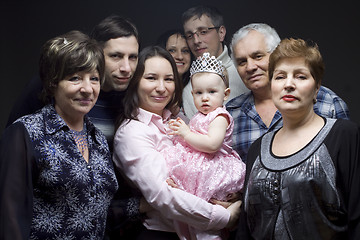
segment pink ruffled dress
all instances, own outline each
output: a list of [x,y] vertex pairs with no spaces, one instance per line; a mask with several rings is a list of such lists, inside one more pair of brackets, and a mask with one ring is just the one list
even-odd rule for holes
[[191,131],[206,135],[210,124],[220,114],[228,116],[230,123],[226,131],[226,135],[223,143],[221,149],[216,152],[211,154],[198,151],[194,149],[179,137],[174,137],[174,147],[167,148],[163,153],[168,165],[170,176],[180,188],[199,197],[208,201],[212,198],[220,200],[226,200],[226,194],[238,192],[243,188],[245,175],[245,165],[242,161],[237,153],[231,148],[231,143],[233,128],[233,119],[224,107],[220,107],[206,115],[199,112],[191,119],[189,124]]

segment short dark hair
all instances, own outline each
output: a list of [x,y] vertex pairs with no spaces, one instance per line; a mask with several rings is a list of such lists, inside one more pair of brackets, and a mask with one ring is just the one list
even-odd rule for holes
[[79,72],[97,70],[100,77],[101,84],[104,81],[105,61],[102,49],[95,40],[91,39],[88,35],[76,30],[75,30],[53,38],[49,40],[43,45],[39,62],[39,74],[43,84],[42,99],[45,103],[50,103],[53,99],[55,90],[57,87],[59,82],[69,75]]
[[199,18],[204,15],[208,16],[211,20],[214,26],[216,27],[225,26],[223,15],[221,13],[218,9],[212,6],[208,6],[200,5],[201,6],[196,6],[189,9],[185,11],[182,15],[182,23],[183,25],[190,19],[195,16]]
[[176,35],[180,36],[185,39],[185,37],[183,31],[184,30],[178,29],[169,29],[161,34],[158,38],[156,42],[156,45],[160,46],[164,48],[166,48],[166,45],[168,40],[172,35]]
[[111,39],[114,39],[122,37],[127,37],[134,36],[137,40],[139,44],[139,36],[138,31],[134,23],[128,18],[124,18],[117,15],[112,15],[104,19],[98,24],[95,26],[90,35],[90,36],[96,40],[103,46],[105,42],[106,42]]
[[[165,50],[169,38],[174,35],[175,35],[182,38],[186,41],[186,39],[184,35],[183,30],[179,29],[170,29],[161,34],[158,38],[156,42],[156,45],[163,47]],[[188,69],[183,75],[183,84],[185,85],[189,82],[190,78],[190,69]],[[190,60],[191,62],[195,59],[193,54],[189,50],[191,59]]]

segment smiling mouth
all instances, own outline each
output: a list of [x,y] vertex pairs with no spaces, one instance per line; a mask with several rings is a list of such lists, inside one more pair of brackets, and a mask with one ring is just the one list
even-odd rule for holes
[[115,79],[119,82],[128,82],[130,78],[131,77],[120,77],[114,76]]
[[199,48],[195,50],[197,51],[195,52],[202,52],[206,51],[206,48]]
[[159,102],[161,102],[167,100],[167,96],[153,96],[152,98]]
[[259,78],[263,75],[258,74],[256,75],[254,75],[248,78],[249,81],[255,81],[259,80]]
[[92,103],[92,99],[78,99],[77,101],[82,105],[87,105]]

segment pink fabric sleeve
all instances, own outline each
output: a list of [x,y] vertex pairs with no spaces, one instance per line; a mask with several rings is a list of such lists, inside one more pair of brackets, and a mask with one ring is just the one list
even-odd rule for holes
[[161,133],[158,129],[138,121],[132,121],[117,131],[114,140],[114,152],[113,159],[117,167],[121,169],[130,180],[138,187],[149,204],[161,214],[168,218],[184,222],[192,226],[201,230],[210,230],[208,229],[218,230],[224,228],[228,222],[230,217],[229,211],[218,205],[214,205],[207,202],[196,196],[175,188],[169,187],[165,180],[168,178],[168,172],[165,160],[158,150],[169,146],[166,144],[172,144],[165,134]]

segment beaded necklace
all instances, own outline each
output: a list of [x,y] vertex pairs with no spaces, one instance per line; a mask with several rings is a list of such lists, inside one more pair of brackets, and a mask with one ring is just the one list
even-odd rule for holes
[[79,131],[77,131],[70,129],[70,131],[76,143],[78,148],[83,156],[84,156],[85,151],[88,149],[87,136],[86,125],[84,124],[83,130]]

